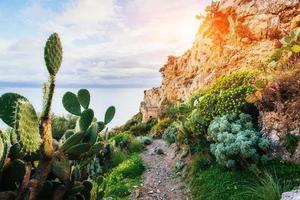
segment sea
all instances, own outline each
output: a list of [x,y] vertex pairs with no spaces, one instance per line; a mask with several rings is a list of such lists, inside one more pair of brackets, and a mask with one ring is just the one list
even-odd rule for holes
[[[90,91],[91,97],[90,107],[94,110],[97,119],[103,121],[105,112],[108,107],[112,105],[116,107],[116,113],[114,118],[108,126],[108,128],[112,128],[124,124],[128,120],[135,114],[139,112],[140,101],[141,102],[143,98],[145,88],[85,88]],[[41,112],[42,102],[42,88],[33,88],[11,87],[7,88],[0,88],[0,95],[9,92],[17,93],[22,95],[29,99],[35,108],[37,112]],[[80,89],[76,88],[56,88],[53,100],[52,108],[52,112],[57,115],[62,115],[66,116],[68,113],[64,108],[62,104],[62,98],[65,93],[69,91],[76,93]],[[0,120],[0,128],[2,129],[6,128],[6,125]]]

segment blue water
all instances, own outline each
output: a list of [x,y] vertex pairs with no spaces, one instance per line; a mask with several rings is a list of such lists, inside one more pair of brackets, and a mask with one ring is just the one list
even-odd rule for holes
[[[90,107],[93,109],[98,120],[103,120],[104,115],[106,108],[112,105],[116,106],[116,114],[114,118],[108,127],[110,128],[124,124],[130,117],[139,112],[139,106],[141,101],[142,101],[145,88],[93,88],[89,90],[91,94],[91,100]],[[37,112],[41,112],[42,100],[42,88],[0,88],[0,95],[7,92],[11,92],[18,93],[26,97],[34,106]],[[65,115],[69,113],[63,108],[61,100],[65,92],[70,91],[77,93],[78,89],[62,88],[57,88],[55,92],[52,110],[55,114],[60,115]],[[0,119],[0,128],[5,128],[4,124]]]

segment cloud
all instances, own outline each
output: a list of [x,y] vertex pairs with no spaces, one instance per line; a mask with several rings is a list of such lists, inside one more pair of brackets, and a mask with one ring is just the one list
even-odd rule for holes
[[[199,0],[114,0],[68,0],[63,3],[57,1],[61,8],[49,8],[39,1],[33,1],[23,9],[22,16],[27,23],[27,28],[32,29],[32,35],[24,35],[22,39],[15,38],[2,44],[0,36],[0,81],[35,81],[40,82],[46,78],[46,70],[41,70],[43,63],[41,55],[43,51],[43,44],[46,37],[53,31],[58,32],[62,38],[64,49],[64,61],[58,79],[58,84],[70,84],[111,85],[143,85],[160,85],[160,75],[158,71],[170,54],[180,55],[191,46],[199,24],[195,17],[206,3]],[[25,77],[19,78],[21,73],[26,73]]]

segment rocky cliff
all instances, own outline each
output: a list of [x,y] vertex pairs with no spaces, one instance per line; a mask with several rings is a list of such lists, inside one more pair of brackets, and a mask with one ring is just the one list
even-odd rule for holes
[[[186,102],[195,91],[203,87],[222,74],[243,68],[254,68],[262,65],[278,45],[280,39],[290,33],[290,31],[300,26],[300,0],[222,0],[219,2],[214,2],[206,8],[206,15],[203,19],[200,26],[191,49],[187,50],[182,56],[177,57],[173,56],[169,56],[167,63],[160,70],[163,77],[162,86],[145,91],[144,100],[141,105],[141,111],[146,121],[150,116],[159,117],[161,107],[164,102]],[[268,127],[270,112],[261,111],[261,115],[262,127]],[[277,131],[269,130],[269,134],[282,135],[283,130]],[[281,118],[277,111],[272,110],[273,116],[277,119]],[[300,130],[294,126],[295,134],[300,136]],[[298,85],[300,88],[300,82],[296,82]],[[280,136],[276,138],[280,140]]]
[[[169,56],[167,63],[160,70],[163,76],[162,86],[152,89],[145,92],[144,102],[152,107],[155,106],[159,107],[163,100],[167,100],[173,102],[183,102],[187,100],[193,92],[207,84],[213,79],[226,71],[231,71],[242,67],[251,68],[258,65],[266,60],[275,47],[278,40],[295,28],[300,25],[300,0],[223,0],[218,3],[214,3],[206,9],[207,15],[200,26],[194,42],[192,48],[183,55],[178,57],[173,56]],[[159,92],[162,97],[156,98],[157,102],[153,102],[153,96]]]

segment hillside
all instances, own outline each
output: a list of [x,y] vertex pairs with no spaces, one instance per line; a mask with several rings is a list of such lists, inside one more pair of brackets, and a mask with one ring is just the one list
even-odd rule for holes
[[[167,63],[160,70],[163,78],[161,86],[145,91],[144,100],[141,104],[141,110],[146,121],[149,117],[160,117],[163,111],[164,106],[169,103],[186,103],[194,93],[212,82],[221,75],[242,69],[259,69],[261,76],[266,76],[290,72],[289,68],[265,73],[269,67],[266,63],[268,59],[280,45],[279,40],[288,35],[291,31],[300,26],[300,0],[272,0],[268,1],[262,0],[223,0],[206,8],[207,14],[203,19],[197,33],[191,49],[187,50],[182,56],[169,56]],[[271,110],[267,110],[262,106],[258,106],[260,111],[261,126],[273,141],[276,146],[280,146],[282,142],[282,138],[289,130],[298,135],[300,134],[299,125],[297,125],[299,118],[299,102],[292,105],[286,104],[281,100],[277,100],[275,108]],[[299,68],[299,64],[295,60],[291,59],[288,64],[292,64],[294,69]],[[297,161],[300,157],[299,148],[292,159]],[[299,76],[291,75],[295,78],[294,83],[299,86]],[[292,116],[287,116],[290,110],[294,110]]]

